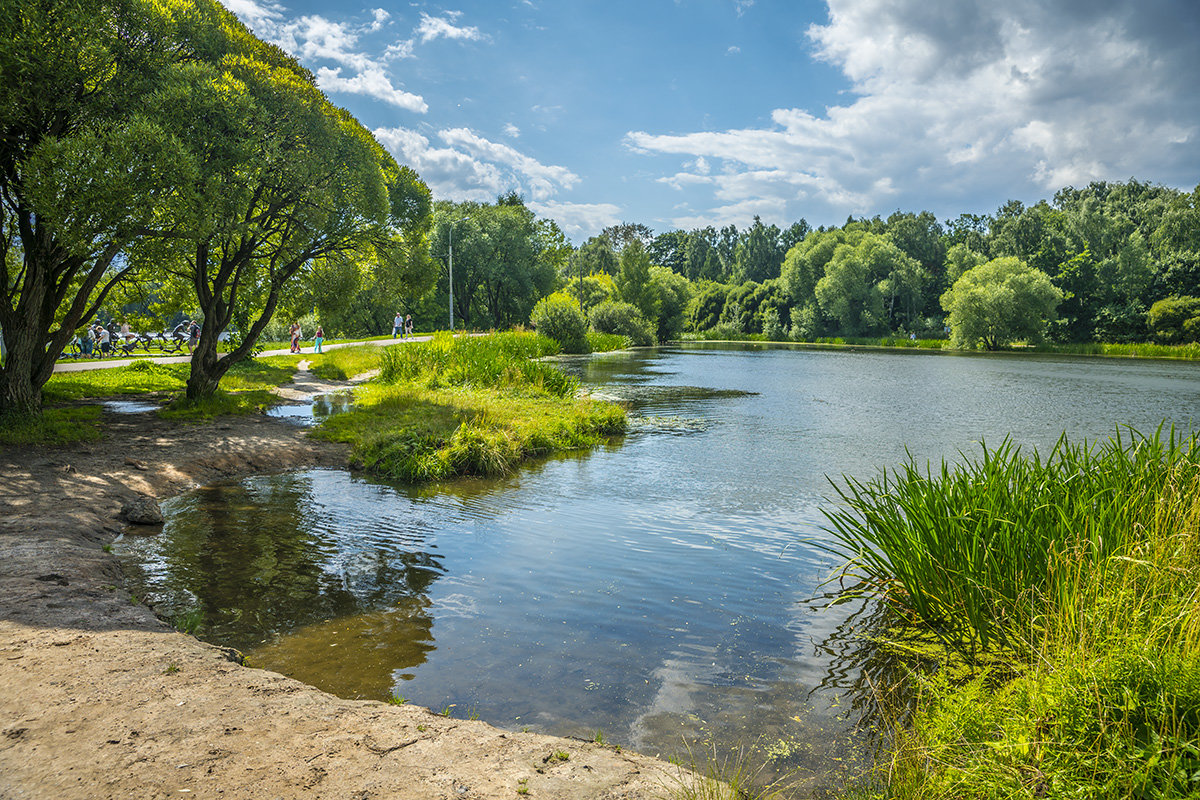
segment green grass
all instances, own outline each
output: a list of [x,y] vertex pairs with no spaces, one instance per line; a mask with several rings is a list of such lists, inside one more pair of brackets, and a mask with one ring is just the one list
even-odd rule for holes
[[17,446],[44,445],[57,446],[99,440],[102,434],[99,425],[102,410],[98,405],[44,409],[41,415],[33,417],[12,415],[0,415],[0,444]]
[[311,356],[310,371],[318,377],[327,380],[343,381],[379,368],[381,359],[382,348],[374,345],[365,345],[340,348]]
[[1083,343],[1079,344],[1050,344],[1040,345],[1030,348],[1033,352],[1075,355],[1087,355],[1160,359],[1200,360],[1200,343],[1170,345],[1147,343]]
[[361,392],[352,411],[329,418],[312,435],[352,444],[355,463],[384,477],[415,482],[474,475],[492,476],[507,474],[525,459],[554,452],[592,447],[625,430],[625,412],[610,404],[576,396],[577,382],[547,363],[531,360],[556,349],[553,342],[526,332],[469,338],[440,335],[432,341],[383,350],[381,379]]
[[962,466],[930,471],[907,466],[871,483],[849,482],[841,493],[849,509],[830,513],[833,532],[852,561],[848,574],[862,579],[850,592],[877,596],[919,627],[936,630],[957,650],[970,643],[1003,657],[968,679],[914,671],[915,711],[909,723],[894,726],[892,752],[877,765],[877,796],[893,798],[1011,797],[1142,798],[1200,797],[1200,449],[1194,439],[1159,433],[1146,437],[1133,434],[1091,447],[1063,442],[1044,460],[1004,446]]
[[631,345],[628,337],[618,334],[603,333],[595,331],[587,331],[586,336],[589,347],[589,351],[593,353],[610,352],[627,348]]
[[[185,388],[190,369],[189,363],[166,364],[143,358],[125,366],[54,374],[42,390],[44,403],[58,403],[113,396],[181,392]],[[222,390],[236,392],[268,389],[291,381],[299,357],[293,356],[273,356],[241,362],[231,368],[221,382]]]

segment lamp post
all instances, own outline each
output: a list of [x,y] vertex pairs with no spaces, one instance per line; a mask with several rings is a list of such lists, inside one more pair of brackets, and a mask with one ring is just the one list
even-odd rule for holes
[[456,220],[450,221],[449,234],[448,263],[449,275],[448,287],[449,299],[449,329],[452,335],[454,330],[453,295],[453,227]]

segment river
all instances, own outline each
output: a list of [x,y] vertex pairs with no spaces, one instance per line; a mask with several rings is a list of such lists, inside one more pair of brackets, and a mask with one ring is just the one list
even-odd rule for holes
[[838,475],[869,476],[904,459],[957,459],[1008,437],[1025,448],[1048,450],[1064,431],[1076,440],[1108,438],[1123,424],[1149,432],[1165,421],[1189,431],[1200,417],[1200,365],[1174,362],[1007,355],[946,355],[920,352],[816,351],[782,347],[699,344],[562,360],[595,393],[621,400],[631,409],[630,434],[608,447],[535,463],[509,478],[420,487],[395,486],[337,470],[312,470],[213,485],[165,503],[167,523],[160,537],[125,536],[118,544],[136,591],[207,640],[240,648],[253,664],[283,672],[342,696],[382,699],[392,695],[461,717],[478,717],[501,727],[594,738],[664,756],[695,757],[695,749],[750,747],[768,758],[771,773],[797,768],[836,777],[859,742],[845,672],[828,643],[847,613],[810,603],[836,563],[821,549],[823,516]]

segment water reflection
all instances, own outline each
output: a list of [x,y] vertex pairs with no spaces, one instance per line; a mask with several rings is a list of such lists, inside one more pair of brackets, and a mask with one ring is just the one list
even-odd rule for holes
[[588,737],[602,729],[608,742],[687,759],[684,739],[711,740],[720,750],[751,745],[778,770],[799,767],[834,776],[845,765],[857,718],[873,719],[866,680],[886,679],[900,667],[872,644],[848,606],[823,611],[808,604],[834,565],[819,545],[830,475],[867,476],[912,454],[919,461],[972,453],[980,439],[1049,447],[1065,429],[1076,439],[1107,436],[1119,423],[1151,428],[1166,419],[1186,429],[1200,414],[1200,370],[1197,365],[1040,358],[1008,359],[705,347],[630,352],[562,362],[592,390],[623,399],[632,414],[631,434],[618,444],[536,463],[508,478],[416,487],[388,486],[339,471],[311,471],[212,487],[167,505],[168,522],[158,540],[126,540],[130,563],[141,563],[141,582],[167,610],[202,609],[204,636],[251,651],[253,660],[347,696],[382,697],[394,691],[425,707],[471,709],[493,724]]
[[283,419],[294,424],[305,426],[315,426],[331,416],[350,410],[354,404],[354,394],[352,389],[331,393],[314,395],[311,402],[305,403],[275,405],[267,410],[267,415]]

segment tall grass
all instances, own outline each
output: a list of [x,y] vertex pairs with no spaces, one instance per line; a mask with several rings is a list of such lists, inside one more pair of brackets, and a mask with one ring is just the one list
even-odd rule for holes
[[594,446],[625,430],[625,413],[614,405],[576,396],[578,382],[549,363],[533,360],[557,351],[557,343],[531,333],[519,332],[476,337],[435,336],[431,341],[386,348],[382,354],[379,381],[359,396],[353,411],[329,418],[313,435],[352,444],[355,462],[378,475],[413,482],[444,479],[465,475],[501,475],[512,471],[523,459],[553,452]]
[[543,336],[528,332],[510,332],[478,337],[455,337],[448,333],[439,333],[429,341],[386,348],[380,359],[380,380],[386,383],[419,382],[432,389],[450,386],[459,386],[479,388],[504,388],[543,392],[560,397],[573,395],[578,389],[577,381],[551,365],[534,359],[558,353],[558,343]]
[[1064,438],[1044,460],[1006,444],[963,466],[919,469],[911,463],[872,482],[847,481],[842,493],[847,509],[828,513],[841,552],[851,558],[846,574],[859,577],[852,594],[876,594],[921,626],[930,626],[959,650],[980,647],[1007,654],[1003,670],[964,681],[945,672],[916,674],[917,697],[911,721],[892,732],[893,752],[878,765],[879,795],[891,798],[1027,797],[1150,798],[1200,797],[1200,451],[1196,439],[1161,430],[1147,437],[1130,432],[1100,445],[1070,445]]
[[1069,605],[1090,573],[1113,556],[1127,554],[1156,512],[1163,490],[1178,472],[1200,474],[1198,441],[1159,431],[1148,437],[1131,432],[1100,444],[1073,444],[1062,438],[1044,459],[1036,451],[1027,457],[1008,441],[993,450],[983,446],[981,457],[955,465],[944,462],[936,469],[910,461],[899,468],[867,482],[848,477],[836,490],[844,506],[825,512],[834,542],[829,549],[847,559],[840,578],[853,584],[849,594],[880,596],[910,618],[928,626],[966,654],[994,646],[1022,647],[1043,634],[1047,608]]

